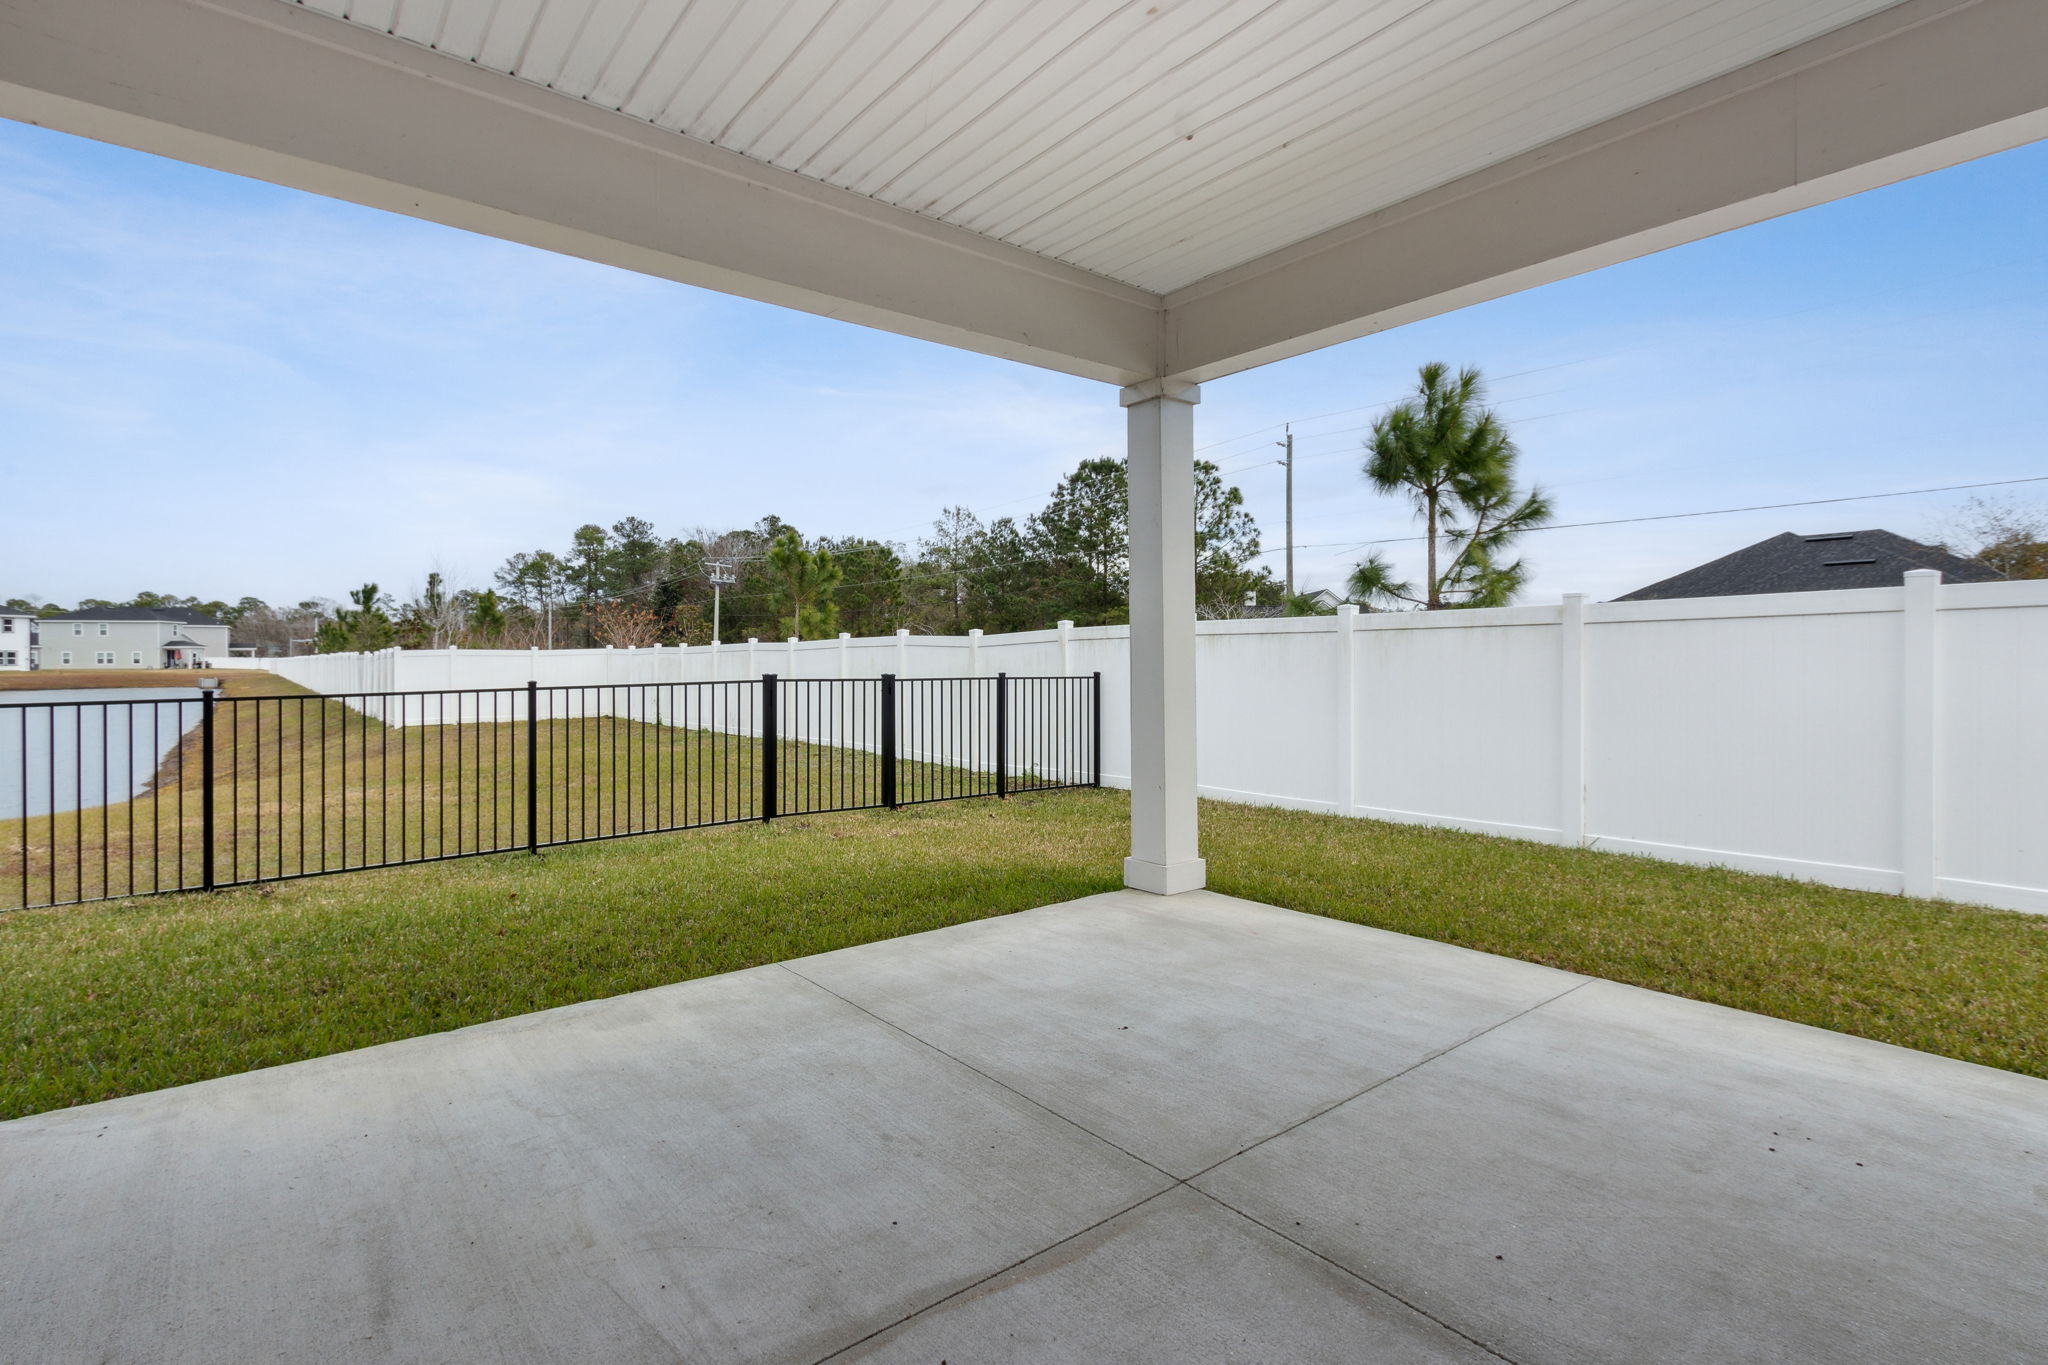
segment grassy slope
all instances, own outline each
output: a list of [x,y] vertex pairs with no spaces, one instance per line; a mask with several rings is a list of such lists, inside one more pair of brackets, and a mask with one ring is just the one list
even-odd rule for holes
[[[1077,792],[724,828],[223,892],[0,915],[0,1115],[15,1115],[219,1075],[1008,912],[1114,887],[1125,834],[1120,793]],[[2048,920],[1443,831],[1215,804],[1203,808],[1212,880],[1220,891],[1538,961],[2048,1077]]]
[[[216,728],[216,870],[219,884],[519,846],[525,843],[525,726],[474,721],[517,714],[513,697],[473,700],[472,723],[391,727],[266,673],[223,674],[226,695],[247,703],[222,708]],[[759,782],[752,740],[605,717],[542,721],[538,744],[542,843],[753,816]],[[202,885],[202,748],[196,727],[167,756],[152,784],[134,800],[0,823],[0,911]],[[781,749],[787,803],[801,788],[856,805],[880,799],[872,760],[849,751],[785,741]],[[906,789],[939,769],[908,762],[900,768]],[[403,694],[390,705],[418,718],[424,703]],[[186,675],[134,673],[149,682]]]

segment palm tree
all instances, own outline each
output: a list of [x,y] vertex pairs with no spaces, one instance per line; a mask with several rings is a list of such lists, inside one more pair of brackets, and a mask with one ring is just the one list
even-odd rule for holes
[[1507,605],[1525,584],[1526,570],[1522,561],[1502,562],[1501,555],[1516,536],[1550,521],[1552,508],[1540,488],[1518,493],[1514,477],[1519,451],[1496,414],[1483,405],[1484,381],[1477,370],[1467,366],[1452,377],[1446,365],[1434,361],[1421,367],[1416,395],[1390,408],[1374,422],[1363,472],[1375,489],[1388,494],[1405,491],[1424,526],[1426,577],[1420,591],[1411,582],[1396,579],[1388,561],[1377,551],[1356,567],[1348,582],[1351,597],[1364,603],[1405,603],[1428,609]]

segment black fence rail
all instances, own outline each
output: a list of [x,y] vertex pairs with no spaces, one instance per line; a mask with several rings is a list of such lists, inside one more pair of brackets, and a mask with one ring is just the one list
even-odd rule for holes
[[273,696],[0,703],[0,911],[246,884],[792,816],[1100,784],[1100,677],[1011,677],[751,680]]

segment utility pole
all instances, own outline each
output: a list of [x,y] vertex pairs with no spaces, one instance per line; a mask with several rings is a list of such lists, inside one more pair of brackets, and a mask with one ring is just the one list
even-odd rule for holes
[[1290,423],[1285,428],[1285,440],[1274,443],[1285,451],[1284,459],[1275,462],[1285,467],[1285,591],[1290,603],[1295,593],[1293,512],[1294,508],[1294,446]]
[[715,560],[706,563],[709,581],[714,589],[714,608],[711,638],[714,643],[720,639],[720,618],[722,586],[736,583],[736,576],[729,561]]

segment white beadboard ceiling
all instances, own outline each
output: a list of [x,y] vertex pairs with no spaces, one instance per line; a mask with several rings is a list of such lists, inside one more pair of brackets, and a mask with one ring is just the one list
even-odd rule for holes
[[1167,293],[1877,12],[1893,0],[1025,0],[282,0],[344,20],[1155,293]]

